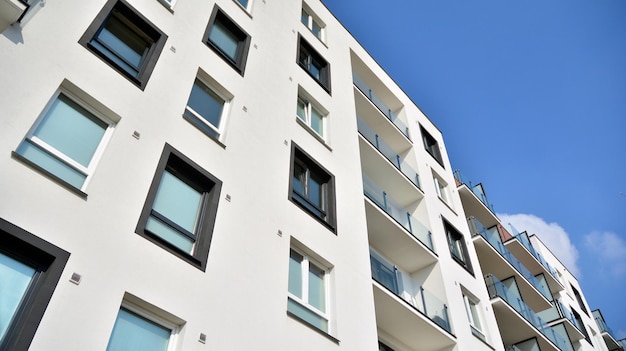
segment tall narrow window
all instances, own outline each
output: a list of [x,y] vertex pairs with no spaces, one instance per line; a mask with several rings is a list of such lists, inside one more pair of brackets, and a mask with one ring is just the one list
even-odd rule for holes
[[452,258],[469,272],[473,274],[472,268],[463,235],[457,230],[449,223],[444,219],[444,228],[448,242]]
[[123,0],[109,0],[78,42],[83,45],[141,88],[144,89],[148,79],[165,44],[167,36]]
[[484,341],[486,341],[486,338],[482,329],[479,304],[477,300],[464,293],[463,296],[464,303],[468,320],[473,335],[474,335]]
[[167,144],[161,158],[137,227],[136,232],[162,246],[171,252],[204,270],[210,245],[221,185],[220,181],[191,161]]
[[245,32],[217,6],[214,9],[208,24],[204,38],[206,44],[238,72],[243,75],[249,47],[251,39],[249,35]]
[[297,63],[330,94],[330,68],[328,62],[322,58],[322,56],[314,50],[312,46],[301,37],[299,37],[299,47]]
[[318,110],[311,102],[303,97],[298,97],[296,114],[298,118],[319,136],[323,138],[325,137],[324,126],[324,121],[325,117],[323,113]]
[[328,333],[329,329],[328,304],[328,282],[327,284],[328,269],[317,263],[308,256],[291,247],[289,261],[288,300],[288,304],[287,308],[288,312],[316,328]]
[[0,350],[27,350],[30,344],[62,273],[70,254],[63,250],[0,218]]
[[292,151],[292,158],[290,192],[289,199],[333,230],[335,230],[335,223],[334,182],[334,177],[311,159],[310,157],[293,144]]
[[103,149],[105,141],[112,132],[112,123],[97,116],[71,99],[65,93],[61,92],[55,96],[52,102],[16,150],[16,154],[51,176],[76,189],[83,190],[88,179],[94,172],[96,155]]
[[191,91],[183,117],[188,120],[204,133],[213,138],[219,140],[223,133],[226,110],[228,103],[227,99],[206,84],[197,77]]
[[448,193],[447,184],[440,180],[438,176],[434,175],[433,174],[433,178],[435,185],[435,189],[438,196],[440,198],[445,202],[449,204]]
[[581,295],[579,292],[574,286],[570,284],[570,286],[574,294],[580,308],[585,314],[589,315],[588,311]]
[[421,126],[420,126],[423,142],[426,151],[443,167],[443,160],[440,152],[438,143],[436,139],[430,134]]

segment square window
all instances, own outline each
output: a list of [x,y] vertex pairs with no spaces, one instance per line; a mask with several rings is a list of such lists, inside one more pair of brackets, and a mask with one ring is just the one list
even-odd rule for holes
[[108,121],[84,107],[62,91],[57,93],[38,121],[33,126],[15,152],[19,157],[49,175],[74,189],[84,190],[88,180],[95,170],[96,160],[103,149],[113,130],[112,122]]
[[329,332],[328,302],[328,278],[329,270],[313,260],[307,255],[291,247],[290,251],[289,268],[288,291],[288,303],[287,308],[288,312],[308,324],[327,333]]
[[449,223],[444,219],[444,228],[448,242],[452,258],[469,272],[473,274],[472,268],[463,235],[457,230]]
[[443,160],[440,152],[438,143],[435,138],[430,135],[421,125],[420,128],[425,149],[443,168]]
[[69,257],[69,253],[0,218],[0,307],[0,350],[26,350],[29,346]]
[[251,39],[251,37],[245,32],[229,17],[217,6],[215,6],[205,33],[203,40],[207,45],[238,72],[243,76],[246,61]]
[[197,77],[191,91],[183,117],[189,121],[210,137],[219,141],[223,133],[225,117],[229,101],[223,95],[218,93],[207,84]]
[[486,341],[486,338],[482,330],[480,313],[480,305],[478,300],[472,297],[465,293],[463,293],[463,297],[466,313],[471,330],[472,334],[484,341]]
[[324,34],[325,26],[317,17],[312,15],[312,11],[304,7],[303,6],[301,13],[301,22],[319,39],[324,43]]
[[321,55],[314,50],[312,46],[301,37],[299,36],[298,64],[312,77],[330,94],[331,90],[330,83],[330,66],[327,61],[323,59]]
[[78,42],[91,51],[143,90],[153,70],[157,60],[165,44],[167,36],[123,0],[109,0]]
[[296,114],[299,120],[300,120],[319,136],[323,139],[325,138],[325,114],[323,113],[317,108],[307,99],[299,95],[297,103],[297,109]]
[[158,244],[174,254],[205,271],[221,187],[221,182],[216,178],[170,146],[166,144],[149,191],[136,231],[137,233]]
[[334,177],[314,161],[296,145],[292,142],[291,178],[289,196],[290,200],[299,206],[334,232],[335,232],[335,214],[334,191]]

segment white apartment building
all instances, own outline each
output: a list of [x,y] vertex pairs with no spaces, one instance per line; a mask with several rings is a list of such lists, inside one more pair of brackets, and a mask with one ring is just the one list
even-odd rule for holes
[[[502,351],[506,349],[562,351],[606,350],[597,345],[604,335],[593,323],[584,300],[572,308],[588,327],[586,335],[568,318],[548,327],[556,336],[569,335],[571,349],[534,325],[526,326],[505,298],[493,293],[493,283],[517,279],[520,294],[534,312],[549,311],[557,299],[571,307],[581,290],[573,277],[544,274],[538,278],[551,295],[532,285],[534,281],[491,251],[471,215],[489,227],[499,223],[493,214],[480,208],[464,184],[458,188],[440,131],[318,0],[90,0],[0,0],[0,210],[0,350],[289,350]],[[545,270],[528,257],[521,236],[503,244],[538,276]],[[557,262],[533,235],[528,239],[544,255]]]

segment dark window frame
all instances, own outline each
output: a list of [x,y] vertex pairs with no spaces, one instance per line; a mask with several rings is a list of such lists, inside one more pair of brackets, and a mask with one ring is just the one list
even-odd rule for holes
[[[298,48],[296,58],[296,63],[324,89],[329,94],[331,94],[331,87],[330,64],[314,49],[312,45],[305,40],[301,35],[298,35]],[[320,77],[318,78],[313,75],[310,70],[311,65],[318,67]],[[306,60],[302,60],[303,56]]]
[[442,157],[438,142],[424,127],[420,125],[420,129],[422,137],[423,144],[425,149],[441,166],[445,168]]
[[[452,259],[456,262],[471,274],[474,275],[472,266],[464,235],[459,231],[449,222],[446,219],[442,217],[443,221],[444,230],[448,244],[449,249]],[[455,253],[456,243],[460,244],[461,256],[463,257],[459,257]]]
[[[79,40],[79,43],[97,56],[114,69],[142,90],[144,90],[147,83],[155,67],[157,61],[165,45],[168,36],[160,30],[139,12],[123,0],[109,0],[98,14],[85,32]],[[112,60],[106,53],[95,47],[92,43],[110,18],[112,16],[118,19],[136,35],[142,37],[147,38],[152,41],[143,54],[141,62],[136,76]],[[115,55],[114,51],[110,49],[110,54]],[[117,18],[120,17],[125,20]]]
[[[335,193],[335,179],[333,175],[318,163],[300,147],[292,141],[289,180],[289,191],[288,199],[306,212],[336,234],[336,216]],[[308,199],[308,194],[302,194],[294,189],[293,182],[295,167],[296,164],[305,168],[308,174],[307,179],[311,177],[311,173],[318,178],[323,180],[322,187],[322,209]]]
[[[144,204],[135,232],[173,254],[201,270],[205,271],[216,218],[218,205],[222,182],[207,171],[192,161],[170,145],[166,144],[159,161]],[[182,233],[195,240],[195,244],[192,254],[182,250],[166,240],[146,229],[147,222],[153,212],[153,206],[165,169],[189,185],[203,192],[203,196],[199,220],[194,233]]]
[[5,220],[0,217],[0,252],[34,267],[37,271],[17,311],[14,319],[9,326],[4,337],[0,342],[0,350],[24,350],[28,349],[62,274],[70,254],[64,250]]
[[[210,17],[209,21],[203,36],[202,41],[243,77],[244,73],[251,41],[251,36],[237,25],[235,21],[222,10],[219,6],[215,5]],[[210,40],[210,35],[216,22],[216,21],[229,31],[234,36],[238,39],[236,54],[234,59],[224,52],[217,44]]]

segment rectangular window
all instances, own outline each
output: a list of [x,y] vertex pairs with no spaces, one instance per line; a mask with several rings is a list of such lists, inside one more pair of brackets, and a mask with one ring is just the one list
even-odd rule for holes
[[206,44],[238,72],[243,76],[246,61],[251,39],[251,37],[245,32],[229,17],[217,6],[215,6],[208,25],[203,39]]
[[216,178],[170,146],[166,144],[141,215],[136,232],[154,242],[201,269],[205,270],[214,225],[221,186],[221,182]]
[[447,184],[441,180],[438,176],[434,175],[433,174],[433,178],[435,185],[435,189],[437,194],[439,198],[441,198],[444,202],[449,203],[448,195]]
[[291,247],[290,251],[289,268],[288,291],[288,304],[287,309],[289,313],[297,317],[308,324],[327,333],[329,332],[328,301],[328,269],[317,263],[308,256]]
[[220,141],[224,127],[224,122],[228,104],[229,101],[221,94],[219,94],[201,79],[196,78],[191,91],[183,117],[192,123],[199,129],[210,137]]
[[482,330],[480,312],[480,307],[478,300],[472,297],[467,294],[463,293],[463,297],[466,313],[471,330],[472,334],[484,341],[486,341],[486,338]]
[[420,128],[425,149],[443,168],[443,160],[440,152],[438,143],[435,138],[430,135],[421,125]]
[[325,25],[316,17],[312,15],[312,11],[304,7],[303,6],[301,13],[301,22],[319,39],[324,43],[324,33]]
[[312,77],[330,94],[331,90],[330,83],[330,66],[327,61],[323,59],[321,55],[314,50],[312,46],[301,37],[299,36],[298,64]]
[[580,293],[579,292],[574,286],[570,284],[570,286],[581,310],[586,314],[589,315],[588,311]]
[[292,142],[292,151],[291,178],[289,195],[289,199],[335,232],[334,177],[320,166]]
[[109,340],[106,351],[123,351],[127,350],[140,351],[149,351],[158,350],[163,351],[172,350],[176,342],[175,339],[184,321],[157,307],[150,305],[136,297],[130,294],[126,293],[121,307],[118,312]]
[[457,230],[449,223],[444,219],[444,228],[448,242],[452,258],[469,272],[473,274],[472,268],[463,235]]
[[78,42],[91,51],[143,90],[168,37],[123,0],[109,0]]
[[70,254],[59,248],[0,218],[0,350],[26,350],[30,344],[61,275]]
[[88,180],[94,171],[97,157],[102,151],[113,130],[112,122],[106,120],[78,103],[63,92],[59,92],[44,111],[41,118],[36,122],[17,149],[16,154],[45,173],[75,189],[84,190]]
[[251,5],[252,1],[252,0],[234,0],[239,4],[245,9],[246,9],[248,12]]
[[325,134],[324,130],[325,126],[325,117],[324,113],[320,112],[309,100],[303,97],[299,96],[297,103],[297,109],[296,114],[298,118],[321,138],[325,138]]
[[169,9],[173,9],[174,5],[176,1],[177,0],[157,0],[160,2]]

